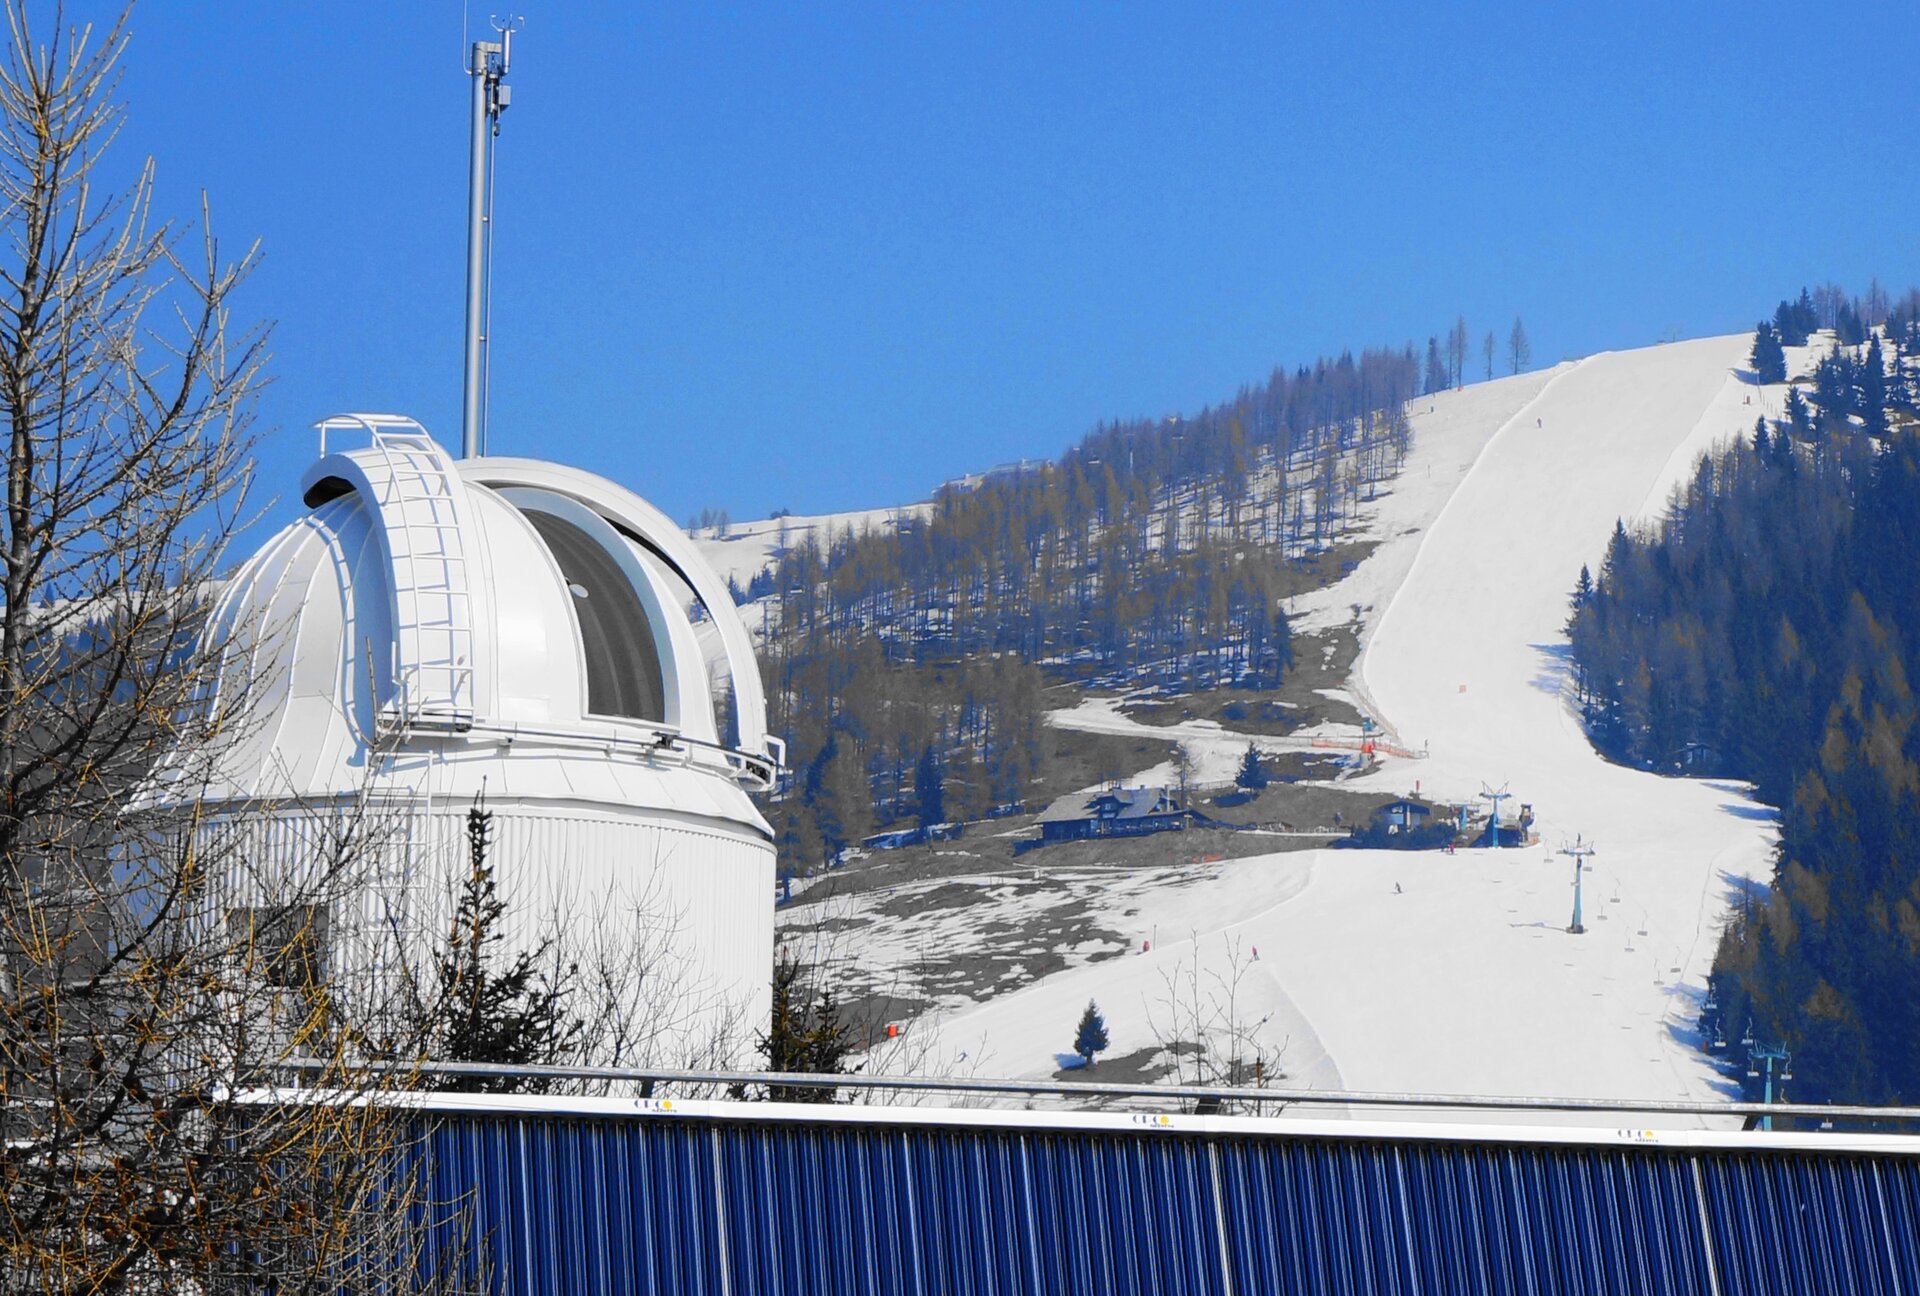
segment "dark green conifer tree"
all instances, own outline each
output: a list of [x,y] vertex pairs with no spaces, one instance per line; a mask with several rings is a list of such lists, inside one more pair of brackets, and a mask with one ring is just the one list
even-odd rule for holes
[[1750,357],[1753,370],[1761,383],[1778,383],[1786,380],[1786,365],[1784,352],[1779,337],[1770,323],[1762,322],[1756,329]]
[[1109,1034],[1104,1018],[1093,999],[1089,1001],[1077,1025],[1073,1051],[1081,1057],[1087,1066],[1094,1065],[1095,1055],[1109,1047]]
[[1836,317],[1835,330],[1837,339],[1842,346],[1857,346],[1866,340],[1868,330],[1864,321],[1851,302],[1841,302]]
[[[768,1031],[756,1038],[756,1047],[766,1061],[766,1069],[774,1073],[840,1075],[858,1071],[845,1065],[856,1044],[850,1024],[842,1019],[841,1008],[830,986],[819,985],[818,969],[800,961],[789,949],[781,948],[776,954],[772,987],[772,1005]],[[766,1097],[769,1101],[825,1103],[836,1101],[835,1089],[776,1084],[767,1086]]]
[[1792,303],[1784,300],[1777,307],[1773,320],[1773,328],[1783,346],[1805,346],[1808,339],[1806,329],[1800,326],[1799,317]]
[[1624,578],[1627,565],[1631,558],[1632,541],[1625,528],[1623,518],[1617,518],[1615,529],[1610,538],[1603,560],[1600,579],[1603,584],[1609,584],[1618,578]]
[[1266,650],[1272,662],[1269,688],[1280,688],[1286,674],[1294,666],[1295,656],[1290,623],[1282,608],[1276,603],[1272,609],[1272,622]]
[[1448,388],[1448,371],[1440,350],[1437,336],[1430,336],[1427,352],[1424,394],[1431,394],[1444,391]]
[[1270,778],[1262,763],[1260,754],[1256,744],[1249,742],[1238,772],[1235,781],[1240,788],[1252,792],[1261,790],[1269,785]]
[[[552,946],[549,939],[502,962],[505,937],[500,927],[507,908],[499,896],[490,859],[492,814],[476,804],[467,817],[469,863],[446,942],[435,956],[436,990],[428,1036],[437,1060],[510,1064],[549,1063],[561,1060],[583,1031],[583,1024],[567,1011],[568,989],[550,982],[540,969]],[[545,1082],[508,1077],[448,1077],[438,1087],[494,1091],[541,1091]]]
[[1792,315],[1795,335],[1801,339],[1799,345],[1804,345],[1810,336],[1819,326],[1818,313],[1808,289],[1803,287],[1793,306]]
[[1793,437],[1803,441],[1812,440],[1816,434],[1816,424],[1811,410],[1797,387],[1789,391],[1786,407],[1787,422]]
[[932,744],[927,743],[915,768],[915,794],[917,805],[919,826],[925,828],[947,822],[943,782],[944,770]]
[[1865,431],[1871,436],[1885,437],[1888,427],[1886,411],[1888,393],[1884,358],[1879,338],[1876,334],[1870,339],[1860,371],[1859,386],[1859,405]]
[[1563,628],[1570,635],[1583,612],[1592,604],[1594,597],[1594,585],[1588,566],[1583,563],[1578,576],[1569,603],[1569,617]]

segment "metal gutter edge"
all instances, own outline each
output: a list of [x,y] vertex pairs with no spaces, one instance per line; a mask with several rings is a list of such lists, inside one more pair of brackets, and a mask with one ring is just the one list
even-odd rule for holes
[[1358,1120],[1317,1117],[1263,1117],[1141,1112],[1059,1111],[824,1103],[764,1103],[692,1099],[273,1088],[249,1088],[223,1095],[223,1100],[242,1105],[335,1102],[355,1106],[371,1104],[446,1115],[525,1114],[605,1119],[646,1118],[752,1123],[996,1128],[1009,1130],[1136,1131],[1140,1133],[1381,1141],[1660,1147],[1674,1149],[1767,1149],[1812,1152],[1861,1152],[1920,1157],[1920,1135],[1607,1127],[1595,1125]]

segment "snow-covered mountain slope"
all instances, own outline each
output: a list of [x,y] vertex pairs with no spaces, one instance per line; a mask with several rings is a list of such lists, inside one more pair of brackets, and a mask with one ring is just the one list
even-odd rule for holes
[[[1441,853],[1319,851],[1190,868],[1184,885],[1114,894],[1098,924],[1154,949],[1069,970],[941,1022],[946,1050],[966,1050],[980,1070],[1020,1075],[1052,1073],[1088,998],[1100,1001],[1112,1034],[1111,1058],[1153,1047],[1170,1014],[1169,977],[1216,986],[1241,970],[1236,1014],[1284,1052],[1289,1083],[1352,1089],[1649,1099],[1716,1097],[1722,1086],[1690,1033],[1730,897],[1767,876],[1774,815],[1733,783],[1665,778],[1609,766],[1592,751],[1565,698],[1564,635],[1568,591],[1581,563],[1597,564],[1616,519],[1651,519],[1701,451],[1777,409],[1780,391],[1755,388],[1743,376],[1747,337],[1724,337],[1596,356],[1555,370],[1514,407],[1487,402],[1495,421],[1448,436],[1419,435],[1401,478],[1408,544],[1383,546],[1353,577],[1383,594],[1361,617],[1368,633],[1355,687],[1410,746],[1429,745],[1431,759],[1391,763],[1367,780],[1375,787],[1460,797],[1503,784],[1537,811],[1540,846]],[[1584,881],[1585,935],[1569,935],[1573,865],[1556,851],[1578,833],[1599,845]],[[1333,608],[1368,600],[1328,595]]]
[[1491,438],[1572,364],[1566,363],[1551,368],[1476,384],[1417,399],[1408,410],[1414,448],[1407,463],[1382,494],[1361,509],[1362,532],[1380,542],[1371,558],[1342,580],[1297,598],[1287,610],[1296,635],[1347,622],[1358,603],[1368,624],[1403,582],[1430,526],[1478,461]]
[[[1370,557],[1342,579],[1291,600],[1286,610],[1295,635],[1307,635],[1352,622],[1357,607],[1363,628],[1375,625],[1387,602],[1402,584],[1428,529],[1479,458],[1489,439],[1570,364],[1549,369],[1502,378],[1420,398],[1408,409],[1414,452],[1402,471],[1376,497],[1361,506],[1353,534],[1378,542]],[[1333,720],[1305,726],[1284,737],[1237,733],[1210,719],[1152,727],[1125,715],[1114,698],[1094,697],[1049,713],[1049,722],[1063,728],[1118,735],[1180,740],[1194,760],[1195,778],[1201,785],[1231,782],[1249,742],[1267,753],[1308,750],[1321,738],[1359,740],[1358,726]],[[1170,783],[1174,777],[1170,764],[1138,772],[1133,780],[1146,785]],[[1365,710],[1374,710],[1364,697],[1354,697]]]

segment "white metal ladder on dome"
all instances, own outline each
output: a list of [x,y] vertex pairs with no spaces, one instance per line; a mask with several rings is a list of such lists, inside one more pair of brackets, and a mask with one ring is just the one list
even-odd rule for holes
[[381,455],[387,470],[380,500],[395,577],[394,677],[399,692],[387,712],[402,726],[469,728],[474,718],[472,606],[468,566],[451,467],[443,451],[416,425],[405,430],[372,426],[372,446]]

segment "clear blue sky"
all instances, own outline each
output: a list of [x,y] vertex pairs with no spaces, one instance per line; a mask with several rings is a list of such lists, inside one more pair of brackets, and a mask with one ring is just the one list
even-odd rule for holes
[[[1783,294],[1828,277],[1860,292],[1875,273],[1894,290],[1920,279],[1920,117],[1912,110],[1920,27],[1907,5],[1137,5],[645,5],[527,0],[498,159],[493,449],[569,460],[628,483],[679,519],[708,504],[742,517],[901,503],[966,470],[1019,456],[1054,454],[1101,418],[1195,410],[1268,372],[1342,347],[1424,340],[1463,313],[1475,338],[1524,315],[1537,361],[1749,326]],[[229,246],[259,237],[265,258],[240,306],[274,323],[275,382],[262,403],[264,487],[287,497],[312,450],[311,420],[344,408],[411,412],[449,443],[458,442],[468,84],[461,71],[461,4],[148,3],[138,11],[122,92],[131,117],[118,149],[158,159],[163,209],[190,215],[204,187]]]

